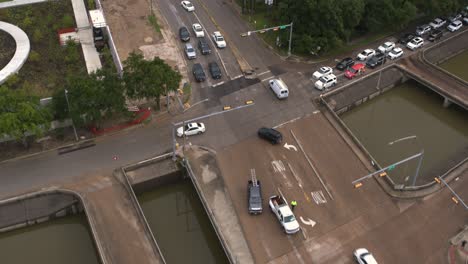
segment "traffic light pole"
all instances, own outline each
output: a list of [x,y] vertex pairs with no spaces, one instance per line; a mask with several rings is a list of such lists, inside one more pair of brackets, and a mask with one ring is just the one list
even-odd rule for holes
[[288,26],[290,29],[289,40],[288,53],[288,57],[291,56],[292,35],[293,31],[293,22],[292,22],[289,24],[283,25],[266,28],[257,30],[250,31],[243,33],[239,34],[243,37],[246,37],[251,35],[253,33],[264,33],[268,31],[276,31],[280,29],[286,29]]

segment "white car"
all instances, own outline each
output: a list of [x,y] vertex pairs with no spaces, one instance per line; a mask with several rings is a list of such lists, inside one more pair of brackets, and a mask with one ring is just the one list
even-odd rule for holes
[[430,25],[421,25],[423,26],[418,26],[416,29],[416,35],[421,36],[425,34],[430,32],[432,28],[431,27]]
[[358,54],[357,59],[358,57],[358,60],[364,61],[371,58],[372,57],[376,54],[375,50],[371,49],[365,49],[365,50]]
[[449,24],[450,25],[446,28],[450,31],[453,32],[459,30],[462,26],[462,22],[460,20],[456,20]]
[[377,264],[377,262],[375,258],[373,256],[367,249],[363,248],[358,248],[360,249],[356,249],[353,254],[356,261],[360,264]]
[[198,123],[195,122],[187,124],[183,127],[179,127],[177,130],[177,135],[178,137],[182,137],[185,133],[186,136],[190,136],[200,134],[205,132],[205,125],[202,123]]
[[407,48],[411,50],[414,50],[421,47],[422,46],[424,42],[422,38],[420,37],[416,37],[411,40],[411,41],[407,43]]
[[191,12],[195,10],[195,8],[193,4],[189,1],[182,1],[181,4],[183,8],[189,12]]
[[446,20],[438,18],[434,19],[429,25],[434,29],[437,29],[445,25],[446,24]]
[[403,50],[401,48],[397,47],[398,48],[394,48],[387,56],[389,56],[387,57],[393,60],[394,59],[396,59],[402,56],[403,54]]
[[196,36],[196,37],[200,37],[200,38],[205,36],[204,33],[204,31],[201,25],[197,23],[196,23],[192,25],[192,28]]
[[212,36],[213,40],[218,48],[224,48],[226,47],[226,43],[224,39],[224,38],[219,31],[215,31]]
[[330,67],[325,66],[323,67],[322,67],[318,70],[313,73],[313,77],[316,79],[318,79],[323,76],[326,76],[333,73],[333,69]]
[[333,74],[328,74],[330,75],[320,77],[318,81],[315,82],[315,87],[319,90],[321,90],[326,89],[335,85],[336,85],[337,81],[337,77]]
[[395,48],[395,43],[393,42],[385,42],[385,43],[378,47],[378,50],[383,53],[386,53],[390,51],[394,48]]

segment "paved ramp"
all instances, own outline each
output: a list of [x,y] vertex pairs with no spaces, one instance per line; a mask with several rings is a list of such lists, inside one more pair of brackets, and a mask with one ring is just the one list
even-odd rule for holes
[[16,49],[15,53],[13,57],[10,61],[4,68],[0,70],[0,85],[10,76],[17,73],[21,68],[23,66],[29,55],[30,49],[30,42],[28,37],[24,31],[18,27],[12,24],[0,21],[0,30],[4,31],[11,35],[14,39],[16,44]]

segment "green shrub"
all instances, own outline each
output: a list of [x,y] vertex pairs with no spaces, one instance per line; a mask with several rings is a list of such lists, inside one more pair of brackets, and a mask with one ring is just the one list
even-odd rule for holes
[[61,22],[60,28],[66,28],[73,27],[74,25],[74,21],[73,17],[67,14],[68,15],[64,15]]
[[29,55],[29,58],[28,58],[30,62],[36,62],[40,61],[41,57],[41,55],[37,52],[33,50],[32,49]]

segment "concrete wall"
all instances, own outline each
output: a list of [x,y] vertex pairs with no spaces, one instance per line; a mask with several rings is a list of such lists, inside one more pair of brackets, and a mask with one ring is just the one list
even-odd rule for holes
[[431,47],[424,51],[424,55],[425,59],[434,64],[439,64],[451,58],[468,49],[468,30],[462,33],[446,40],[444,40]]

